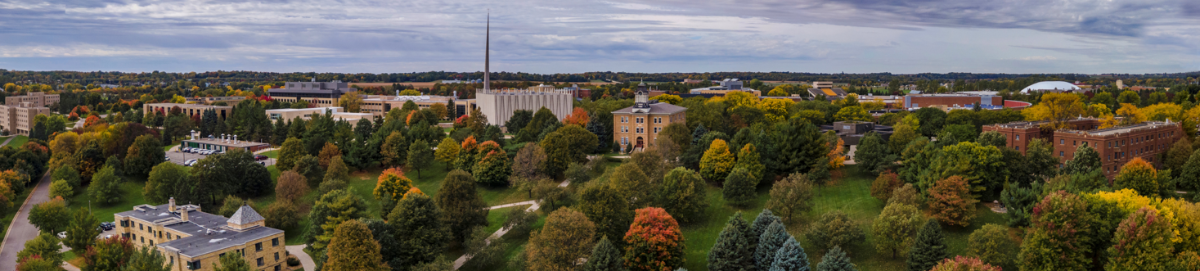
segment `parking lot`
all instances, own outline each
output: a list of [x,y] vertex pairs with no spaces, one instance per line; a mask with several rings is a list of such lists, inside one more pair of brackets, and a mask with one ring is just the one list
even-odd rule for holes
[[[204,155],[195,153],[187,153],[180,151],[167,151],[166,154],[170,161],[177,164],[182,165],[187,161],[193,159],[200,160],[208,155]],[[266,166],[274,165],[277,159],[269,158],[265,159],[258,162],[264,162]]]

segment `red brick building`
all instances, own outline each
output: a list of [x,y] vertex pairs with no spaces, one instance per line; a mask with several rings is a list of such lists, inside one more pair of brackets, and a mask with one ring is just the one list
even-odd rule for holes
[[1061,162],[1072,160],[1075,150],[1080,146],[1090,146],[1097,151],[1102,162],[1103,173],[1111,179],[1119,172],[1120,167],[1134,158],[1139,157],[1157,166],[1161,166],[1162,162],[1159,155],[1166,152],[1172,144],[1183,136],[1181,124],[1174,122],[1149,121],[1138,124],[1104,129],[1098,129],[1099,121],[1095,119],[1077,119],[1069,122],[1071,128],[1052,131],[1040,127],[1046,122],[1017,122],[984,126],[983,131],[997,131],[1007,136],[1008,146],[1025,153],[1029,140],[1041,138],[1053,144],[1053,155],[1059,158]]

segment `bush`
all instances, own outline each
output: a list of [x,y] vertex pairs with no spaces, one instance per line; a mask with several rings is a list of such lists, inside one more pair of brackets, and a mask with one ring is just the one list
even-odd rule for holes
[[975,215],[975,206],[976,200],[972,197],[969,185],[966,180],[959,176],[953,176],[936,182],[929,192],[930,196],[930,201],[929,208],[935,218],[942,222],[952,225],[963,226],[968,226]]
[[886,202],[892,197],[893,191],[901,187],[903,183],[897,174],[887,169],[884,173],[880,174],[872,184],[870,192],[871,196]]
[[727,203],[733,206],[742,207],[750,205],[756,199],[755,188],[757,185],[757,181],[751,173],[745,168],[741,167],[737,167],[730,172],[725,179],[723,190],[723,197]]
[[960,256],[956,256],[955,258],[946,259],[934,267],[929,271],[1002,271],[1000,267],[987,264],[977,258],[972,258]]
[[50,197],[61,197],[67,199],[71,198],[75,194],[72,186],[65,180],[56,180],[51,183],[50,189],[49,193]]
[[853,245],[861,242],[865,240],[864,230],[852,220],[844,213],[839,210],[835,210],[822,215],[809,231],[805,235],[814,245],[821,249],[828,249],[834,247],[848,248]]
[[892,192],[892,196],[888,200],[888,205],[895,203],[905,204],[911,206],[918,207],[922,205],[922,200],[914,185],[910,183],[908,183],[896,189]]
[[266,219],[266,225],[269,227],[280,229],[290,228],[296,225],[302,218],[298,209],[291,201],[281,200],[271,204],[263,214]]
[[287,261],[286,259],[287,266],[292,267],[299,266],[301,263],[299,259],[297,257],[293,256],[288,256]]

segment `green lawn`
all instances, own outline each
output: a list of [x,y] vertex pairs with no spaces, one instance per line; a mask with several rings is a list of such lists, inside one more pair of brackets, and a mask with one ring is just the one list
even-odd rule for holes
[[270,151],[262,153],[260,154],[271,158],[278,159],[278,150],[273,150],[271,151]]
[[[135,205],[147,204],[141,191],[145,185],[145,180],[140,178],[135,178],[125,177],[121,185],[122,194],[121,201],[113,204],[103,205],[96,203],[91,203],[90,207],[93,214],[99,221],[103,222],[107,221],[109,222],[114,221],[114,214],[119,212],[130,211]],[[69,201],[71,208],[89,208],[89,198],[85,187],[75,191],[76,194]]]
[[25,144],[30,139],[26,136],[20,135],[18,135],[14,137],[16,138],[12,138],[10,142],[6,145],[5,146],[19,147]]

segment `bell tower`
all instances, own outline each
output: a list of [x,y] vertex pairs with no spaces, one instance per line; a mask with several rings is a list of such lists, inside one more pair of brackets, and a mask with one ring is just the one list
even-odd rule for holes
[[635,93],[635,103],[632,109],[632,113],[649,113],[650,109],[650,104],[648,98],[648,92],[646,84],[643,82],[638,85],[636,92]]

